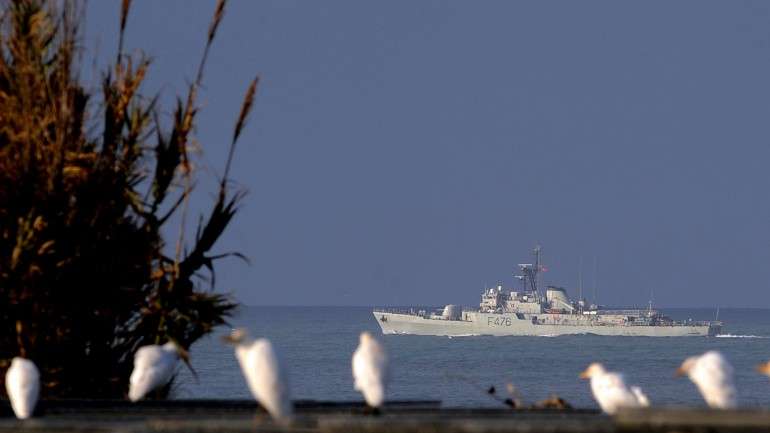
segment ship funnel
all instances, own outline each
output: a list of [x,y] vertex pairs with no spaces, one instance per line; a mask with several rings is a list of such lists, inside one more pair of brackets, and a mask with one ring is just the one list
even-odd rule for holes
[[546,298],[547,302],[551,305],[551,308],[560,309],[571,311],[573,308],[567,295],[565,289],[559,287],[549,286],[546,291]]

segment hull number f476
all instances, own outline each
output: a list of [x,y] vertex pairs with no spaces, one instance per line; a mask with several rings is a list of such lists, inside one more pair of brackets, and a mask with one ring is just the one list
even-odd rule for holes
[[513,320],[509,317],[487,317],[487,325],[490,326],[511,326]]

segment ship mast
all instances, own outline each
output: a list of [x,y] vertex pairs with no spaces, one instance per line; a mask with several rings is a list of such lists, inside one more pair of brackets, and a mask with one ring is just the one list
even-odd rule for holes
[[579,278],[578,285],[579,293],[578,304],[580,312],[582,313],[583,297],[583,259],[582,254],[579,258]]
[[592,303],[598,307],[597,291],[598,279],[597,275],[598,271],[598,260],[596,254],[594,257],[593,284],[593,298]]
[[648,304],[648,316],[651,317],[652,315],[653,294],[653,288],[650,288],[650,298]]
[[535,291],[539,294],[538,286],[539,281],[538,277],[541,269],[541,246],[537,245],[534,249],[534,254],[536,259],[535,262],[534,278],[535,280]]
[[525,278],[531,292],[533,292],[538,299],[540,298],[540,293],[538,289],[538,275],[540,270],[541,254],[541,249],[539,245],[534,248],[533,254],[535,255],[535,263],[526,263],[518,265],[521,271],[523,279]]

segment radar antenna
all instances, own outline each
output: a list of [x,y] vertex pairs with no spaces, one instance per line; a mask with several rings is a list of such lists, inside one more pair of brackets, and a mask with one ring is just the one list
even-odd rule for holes
[[533,251],[535,258],[535,263],[518,264],[522,274],[529,284],[531,292],[534,292],[537,297],[540,298],[540,293],[538,287],[538,275],[542,269],[541,262],[541,248],[538,244]]

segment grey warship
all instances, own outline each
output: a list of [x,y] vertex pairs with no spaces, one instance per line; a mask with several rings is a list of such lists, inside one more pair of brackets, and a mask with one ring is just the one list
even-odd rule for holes
[[402,334],[448,336],[492,335],[497,336],[553,336],[575,334],[589,334],[615,336],[675,337],[680,336],[716,336],[721,332],[722,321],[675,321],[649,306],[645,309],[609,309],[594,305],[588,305],[584,299],[574,301],[569,298],[565,289],[557,286],[547,286],[544,295],[538,285],[538,274],[542,271],[540,246],[534,249],[534,263],[519,264],[520,275],[515,275],[522,285],[518,290],[504,289],[502,285],[484,290],[479,308],[471,309],[450,305],[433,312],[422,309],[396,310],[392,309],[374,309],[373,314],[384,334]]

